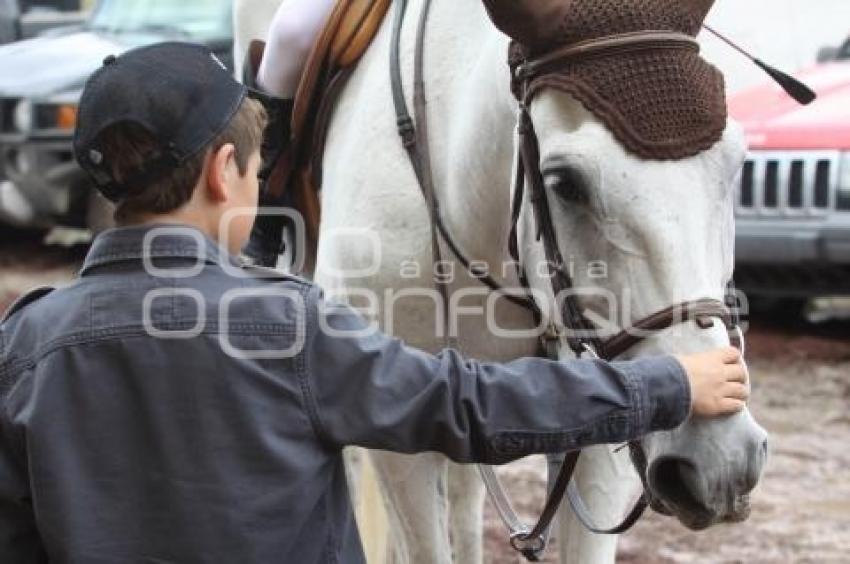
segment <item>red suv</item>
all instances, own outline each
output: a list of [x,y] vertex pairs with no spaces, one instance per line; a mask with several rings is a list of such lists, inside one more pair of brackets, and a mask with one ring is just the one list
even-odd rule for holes
[[753,294],[800,298],[850,294],[850,43],[849,39],[842,47],[821,50],[821,62],[799,73],[799,77],[818,93],[819,99],[809,106],[800,106],[772,82],[737,94],[730,99],[730,113],[745,127],[751,151],[742,172],[736,205],[737,225],[737,281],[742,288]]

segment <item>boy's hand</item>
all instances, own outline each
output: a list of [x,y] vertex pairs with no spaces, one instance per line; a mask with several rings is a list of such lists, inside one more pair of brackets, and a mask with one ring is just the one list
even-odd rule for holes
[[687,373],[691,388],[692,405],[691,414],[696,416],[711,417],[733,414],[743,409],[749,396],[750,389],[747,370],[737,349],[730,347],[704,353],[677,357]]

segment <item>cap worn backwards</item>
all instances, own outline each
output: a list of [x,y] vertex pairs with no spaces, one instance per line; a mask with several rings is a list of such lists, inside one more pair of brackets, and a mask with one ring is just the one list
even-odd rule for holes
[[[240,107],[249,90],[233,78],[223,63],[207,47],[186,43],[170,42],[134,49],[118,57],[110,56],[88,80],[80,102],[77,129],[74,140],[74,153],[79,164],[93,179],[98,189],[110,200],[119,201],[144,183],[148,183],[184,163],[213,141],[224,129]],[[100,135],[109,127],[120,123],[135,123],[149,132],[160,148],[160,152],[142,166],[136,178],[124,183],[118,183],[112,174],[111,163],[105,161],[103,148],[98,145]]]

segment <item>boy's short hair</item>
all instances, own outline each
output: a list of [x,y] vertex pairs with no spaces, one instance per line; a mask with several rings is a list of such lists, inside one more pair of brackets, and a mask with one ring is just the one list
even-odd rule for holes
[[[206,148],[182,164],[117,203],[115,219],[118,224],[126,224],[143,215],[169,213],[181,207],[191,199],[195,187],[201,176],[205,162],[209,155],[228,143],[235,146],[235,160],[240,174],[244,176],[247,172],[250,157],[261,148],[267,118],[265,108],[254,99],[246,98],[226,127]],[[116,124],[103,131],[98,138],[98,144],[103,147],[104,161],[110,163],[111,173],[117,182],[125,182],[131,179],[158,150],[158,144],[151,134],[140,125],[130,122]]]

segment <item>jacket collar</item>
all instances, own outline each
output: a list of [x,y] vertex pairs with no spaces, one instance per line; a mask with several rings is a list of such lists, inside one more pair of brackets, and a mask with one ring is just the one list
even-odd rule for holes
[[209,264],[240,266],[239,261],[197,228],[181,224],[152,224],[140,226],[124,227],[111,229],[98,235],[88,253],[79,276],[85,276],[94,268],[116,263],[140,261],[165,258],[184,258]]

